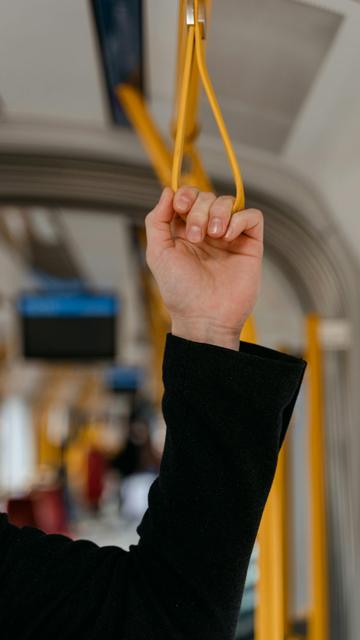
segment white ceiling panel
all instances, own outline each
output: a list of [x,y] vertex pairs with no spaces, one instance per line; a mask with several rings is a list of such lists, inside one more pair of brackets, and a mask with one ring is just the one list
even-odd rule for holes
[[[212,21],[209,42],[208,60],[215,86],[219,95],[230,130],[234,138],[251,146],[277,151],[281,149],[303,102],[332,43],[342,20],[341,14],[287,0],[229,0],[225,3],[215,0],[213,4]],[[215,129],[210,112],[204,107],[203,131],[210,132]]]
[[83,125],[89,124],[102,125],[106,119],[106,110],[104,103],[101,76],[94,39],[89,3],[85,0],[0,0],[0,94],[7,114],[42,119],[56,118],[62,120],[78,121]]

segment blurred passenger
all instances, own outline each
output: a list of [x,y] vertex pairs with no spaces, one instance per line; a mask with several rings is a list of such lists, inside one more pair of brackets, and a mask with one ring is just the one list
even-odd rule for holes
[[160,458],[157,451],[153,445],[151,434],[151,420],[153,416],[153,412],[148,402],[141,398],[137,398],[130,416],[128,436],[125,447],[112,461],[112,465],[120,474],[122,478],[120,486],[121,516],[131,522],[140,520],[147,508],[147,496],[151,485],[159,471]]
[[239,334],[254,305],[259,287],[263,249],[263,220],[260,212],[251,209],[231,216],[233,198],[221,198],[186,187],[175,194],[167,188],[146,221],[148,244],[146,255],[172,320],[172,334],[168,335],[164,358],[164,387],[163,410],[167,428],[166,443],[159,476],[149,491],[149,507],[138,529],[140,540],[127,551],[114,547],[99,548],[91,542],[70,540],[62,536],[48,536],[33,528],[19,529],[8,523],[6,515],[0,516],[0,610],[2,639],[72,638],[138,640],[233,640],[247,569],[263,510],[274,476],[277,460],[306,366],[300,360],[257,346],[239,343]]
[[129,429],[128,436],[125,447],[118,455],[113,458],[112,465],[124,478],[134,473],[144,471],[153,472],[157,472],[159,467],[159,457],[153,446],[150,431],[150,426],[146,420],[137,418],[132,420],[129,425]]
[[149,471],[143,471],[141,472],[134,472],[122,481],[120,490],[121,494],[121,514],[124,519],[132,523],[140,520],[147,508],[147,499],[149,490],[156,477],[155,472]]

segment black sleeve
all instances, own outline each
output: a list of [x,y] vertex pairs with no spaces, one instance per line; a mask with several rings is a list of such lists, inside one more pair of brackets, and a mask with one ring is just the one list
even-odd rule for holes
[[167,426],[167,438],[159,477],[150,490],[149,507],[139,528],[140,542],[127,553],[114,547],[100,548],[90,542],[73,542],[61,536],[48,536],[29,528],[18,530],[7,523],[4,515],[0,521],[0,618],[3,629],[13,629],[5,638],[68,638],[79,637],[126,640],[231,640],[233,636],[248,564],[263,509],[274,475],[278,453],[287,428],[305,369],[305,363],[273,351],[242,343],[239,353],[218,347],[191,342],[168,335],[164,363],[164,387],[163,411]]

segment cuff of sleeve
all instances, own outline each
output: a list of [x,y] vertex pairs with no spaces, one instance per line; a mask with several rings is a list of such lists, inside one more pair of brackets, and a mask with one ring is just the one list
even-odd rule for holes
[[242,342],[239,352],[217,346],[194,342],[168,334],[166,343],[163,372],[165,389],[171,388],[177,394],[184,395],[200,404],[203,410],[219,414],[226,414],[234,408],[246,415],[250,413],[253,419],[263,422],[264,416],[281,415],[281,423],[278,434],[278,444],[280,448],[286,432],[302,382],[306,366],[303,360],[258,345]]

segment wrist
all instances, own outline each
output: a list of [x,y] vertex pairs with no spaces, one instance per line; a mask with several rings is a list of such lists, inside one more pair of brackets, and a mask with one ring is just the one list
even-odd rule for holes
[[196,342],[209,344],[226,348],[237,351],[239,350],[239,346],[241,327],[238,329],[224,326],[202,318],[192,318],[188,319],[184,318],[172,317],[172,335]]

